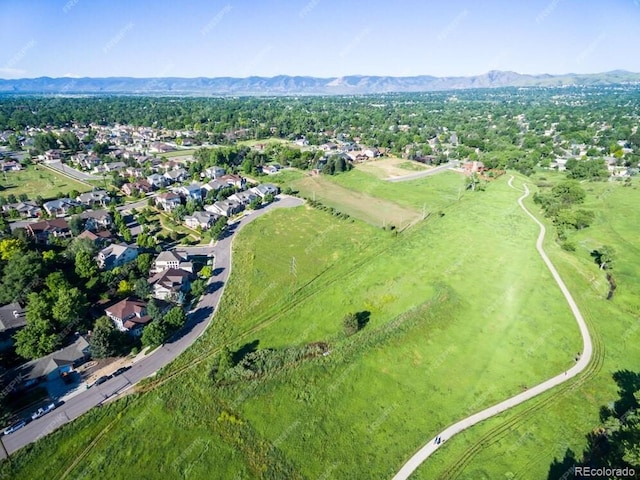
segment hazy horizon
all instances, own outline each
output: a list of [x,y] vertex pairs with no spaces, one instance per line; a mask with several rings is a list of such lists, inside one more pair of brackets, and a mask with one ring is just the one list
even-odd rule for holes
[[164,0],[149,4],[99,0],[63,0],[22,2],[18,0],[3,0],[0,6],[0,37],[4,46],[0,59],[0,78],[11,79],[48,77],[99,78],[107,77],[162,78],[306,76],[328,78],[354,75],[407,77],[416,76],[455,77],[481,75],[493,70],[535,74],[602,73],[618,70],[640,73],[640,60],[634,49],[640,42],[640,1],[626,0],[572,2],[561,0],[536,0],[523,5],[500,0],[478,5],[470,0],[434,1],[402,0],[392,5],[378,0],[341,3],[327,0],[275,1],[256,4],[246,0],[215,1],[195,0],[184,6]]

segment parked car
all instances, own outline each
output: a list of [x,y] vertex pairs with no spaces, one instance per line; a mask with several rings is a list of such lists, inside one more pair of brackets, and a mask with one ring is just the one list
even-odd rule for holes
[[94,383],[94,385],[99,385],[105,382],[111,378],[111,376],[100,376]]
[[6,428],[4,431],[4,435],[8,435],[18,430],[26,425],[26,420],[21,420]]
[[56,407],[55,403],[52,403],[44,407],[40,408],[35,412],[34,412],[31,417],[33,421],[34,420],[41,417],[54,410]]
[[118,376],[127,371],[132,367],[129,366],[124,366],[117,369],[117,370],[113,372],[112,377]]

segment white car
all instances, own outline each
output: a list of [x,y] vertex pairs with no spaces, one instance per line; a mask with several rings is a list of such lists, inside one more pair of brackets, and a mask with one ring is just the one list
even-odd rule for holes
[[34,412],[31,417],[33,421],[34,420],[41,417],[54,410],[56,407],[55,403],[52,403],[44,407],[40,408],[35,412]]

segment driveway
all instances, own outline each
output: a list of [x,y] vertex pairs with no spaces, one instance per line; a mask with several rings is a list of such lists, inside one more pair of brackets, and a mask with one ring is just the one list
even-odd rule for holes
[[[522,210],[538,225],[540,229],[536,244],[536,248],[541,257],[564,296],[570,308],[579,327],[583,342],[583,351],[575,365],[566,371],[500,403],[468,417],[450,426],[433,438],[412,457],[406,463],[393,478],[393,480],[405,480],[448,439],[464,430],[485,420],[533,398],[569,380],[577,375],[587,367],[592,357],[593,349],[591,338],[585,321],[577,305],[556,269],[544,251],[543,246],[546,230],[543,224],[524,206],[523,201],[530,193],[527,185],[523,184],[524,193],[517,201]],[[514,177],[512,176],[508,182],[510,187],[515,189],[512,184]],[[436,445],[435,441],[438,437],[442,440]]]
[[[229,235],[222,239],[212,248],[216,259],[215,271],[219,273],[209,280],[209,289],[200,299],[196,306],[189,312],[186,324],[182,332],[176,339],[165,344],[132,365],[131,369],[119,376],[113,378],[100,385],[92,387],[70,398],[53,412],[27,424],[26,426],[10,435],[3,437],[4,446],[10,454],[30,443],[52,432],[62,425],[80,416],[92,408],[101,404],[115,395],[122,392],[143,379],[150,376],[168,364],[189,347],[207,328],[218,306],[231,271],[231,249],[233,239],[238,231],[255,219],[276,208],[289,208],[302,205],[303,201],[295,197],[279,196],[277,201],[236,222]],[[5,458],[5,454],[0,449],[0,458]],[[220,284],[222,288],[212,288]]]

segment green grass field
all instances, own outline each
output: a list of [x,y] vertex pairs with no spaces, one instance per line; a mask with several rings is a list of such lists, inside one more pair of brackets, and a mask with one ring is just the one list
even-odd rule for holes
[[25,194],[31,199],[41,196],[45,199],[50,199],[57,198],[60,193],[65,194],[73,190],[81,192],[89,191],[91,188],[84,184],[57,173],[45,167],[39,166],[29,166],[22,171],[6,172],[6,181],[4,175],[0,175],[0,196],[6,196],[13,193],[17,198],[20,194]]
[[168,158],[187,156],[191,156],[197,151],[197,147],[192,149],[182,149],[168,152],[164,153],[158,154],[159,157]]
[[399,183],[387,182],[370,173],[356,169],[345,173],[333,176],[310,176],[298,177],[290,174],[291,179],[287,184],[308,198],[315,199],[330,207],[376,226],[393,225],[401,229],[420,221],[425,216],[439,213],[448,206],[457,202],[462,193],[464,182],[462,175],[451,172],[445,172],[436,176]]
[[[637,245],[637,226],[640,221],[640,213],[637,208],[640,194],[636,180],[632,189],[608,182],[582,184],[589,193],[584,208],[593,209],[597,214],[595,223],[589,228],[573,233],[570,237],[578,246],[575,253],[563,252],[551,238],[547,239],[546,248],[589,323],[594,339],[594,363],[582,376],[564,388],[560,387],[535,400],[477,426],[455,438],[421,467],[415,477],[420,479],[447,478],[481,479],[510,478],[559,478],[567,471],[567,465],[550,473],[550,466],[554,460],[562,461],[568,448],[580,457],[587,444],[586,436],[601,426],[600,408],[610,405],[618,398],[618,386],[611,377],[615,372],[626,370],[637,372],[640,356],[640,327],[637,320],[640,310],[640,250]],[[613,271],[618,287],[612,300],[606,301],[608,286],[604,274],[593,261],[589,252],[603,245],[612,245],[616,251],[616,262]],[[557,176],[544,173],[548,180],[558,180]]]
[[[190,469],[189,478],[250,478],[390,478],[415,449],[448,424],[570,367],[580,346],[579,332],[565,302],[534,249],[537,228],[515,203],[518,193],[507,186],[505,177],[490,184],[485,192],[458,194],[459,176],[445,174],[414,182],[394,184],[368,179],[363,184],[378,199],[395,195],[405,206],[425,202],[444,211],[396,236],[358,221],[348,222],[307,207],[272,212],[244,228],[234,243],[234,270],[217,316],[205,335],[158,378],[177,375],[149,391],[125,410],[118,401],[106,414],[116,424],[92,445],[98,421],[94,412],[17,455],[13,468],[3,463],[4,472],[15,478],[57,478],[49,473],[70,470],[70,478],[100,475],[123,479],[147,466],[145,478],[167,478],[176,463]],[[247,344],[262,349],[299,345],[319,341],[328,342],[332,354],[303,361],[257,379],[215,387],[208,376],[218,347],[229,342],[235,350]],[[346,313],[367,311],[369,322],[360,333],[345,339],[340,322]],[[86,451],[86,457],[73,468],[73,458],[55,452]],[[181,461],[176,452],[165,453],[172,438],[177,438],[175,450],[188,452]],[[336,184],[357,182],[357,176],[336,175]],[[130,437],[145,438],[134,449]],[[443,455],[430,461],[437,469]],[[36,469],[47,458],[46,472]],[[120,448],[123,455],[111,455]]]

